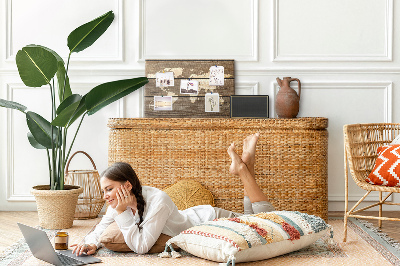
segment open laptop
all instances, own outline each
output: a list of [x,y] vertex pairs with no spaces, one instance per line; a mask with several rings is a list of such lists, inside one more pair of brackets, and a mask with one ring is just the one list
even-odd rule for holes
[[72,250],[61,250],[55,251],[47,235],[44,231],[31,227],[18,223],[17,223],[34,257],[55,265],[59,266],[64,265],[83,265],[101,262],[101,260],[92,256],[83,254],[78,256],[72,253]]

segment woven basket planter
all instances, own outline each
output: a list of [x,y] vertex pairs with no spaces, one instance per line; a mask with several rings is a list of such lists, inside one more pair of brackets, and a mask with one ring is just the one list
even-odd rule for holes
[[78,198],[79,194],[83,192],[83,188],[77,186],[65,185],[63,190],[50,190],[50,185],[40,185],[33,187],[31,192],[35,197],[36,200],[40,226],[46,229],[64,229],[71,228],[73,224],[74,216]]

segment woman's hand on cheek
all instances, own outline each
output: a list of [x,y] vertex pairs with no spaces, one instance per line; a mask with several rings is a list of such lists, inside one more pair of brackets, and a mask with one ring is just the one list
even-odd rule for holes
[[125,211],[129,204],[130,205],[133,201],[133,196],[130,192],[125,186],[121,185],[121,187],[116,190],[118,190],[116,194],[118,202],[118,203],[115,209],[118,213],[119,214],[120,214]]

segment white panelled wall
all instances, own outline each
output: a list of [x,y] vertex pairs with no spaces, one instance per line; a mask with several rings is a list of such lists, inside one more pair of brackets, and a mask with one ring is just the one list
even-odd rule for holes
[[[84,23],[110,10],[116,15],[113,23],[105,34],[90,48],[72,56],[70,67],[70,79],[73,92],[83,94],[94,86],[107,81],[144,76],[145,59],[235,59],[236,94],[270,95],[270,114],[274,118],[274,96],[279,89],[275,78],[289,76],[299,78],[302,83],[301,104],[299,116],[320,116],[329,118],[329,193],[329,211],[344,210],[343,125],[353,123],[400,122],[400,74],[400,21],[393,18],[400,16],[400,7],[391,0],[151,0],[75,0],[63,1],[41,0],[0,0],[0,98],[20,102],[45,117],[49,117],[49,88],[26,88],[19,77],[15,62],[15,55],[20,48],[31,43],[47,46],[66,58],[68,54],[67,37],[72,30]],[[35,210],[36,206],[30,190],[33,185],[49,183],[45,151],[33,149],[28,142],[26,136],[28,130],[23,113],[0,108],[0,210]],[[92,117],[86,117],[73,151],[84,150],[92,156],[101,172],[107,167],[108,134],[107,119],[113,117],[143,117],[143,90],[141,89],[106,108]],[[70,164],[73,169],[90,169],[91,163],[81,155]],[[350,199],[357,200],[364,192],[350,181]],[[391,200],[399,202],[400,196],[396,194]]]

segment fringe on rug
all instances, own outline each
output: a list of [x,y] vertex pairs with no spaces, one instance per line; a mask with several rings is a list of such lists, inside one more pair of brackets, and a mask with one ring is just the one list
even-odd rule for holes
[[363,220],[356,218],[356,220],[362,224],[370,230],[376,234],[385,241],[393,247],[397,249],[400,249],[400,243],[395,240],[387,235],[387,234],[383,232],[377,227],[376,227],[371,223],[369,221]]
[[16,250],[25,243],[25,239],[23,238],[21,239],[20,239],[15,243],[8,247],[0,253],[0,261],[4,259]]

